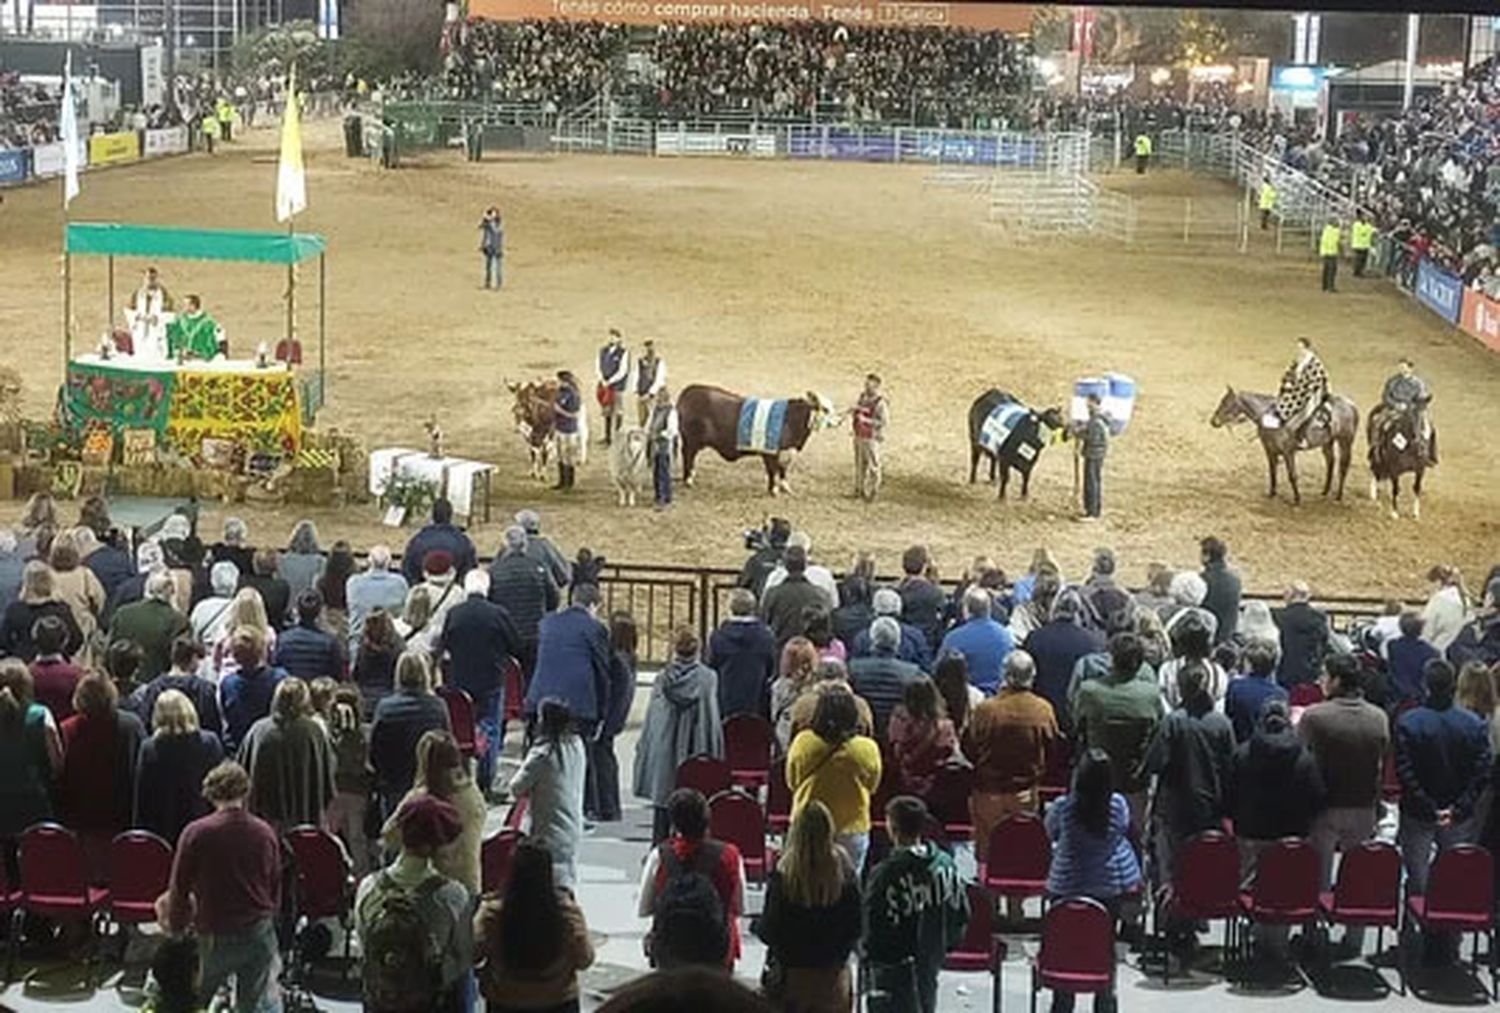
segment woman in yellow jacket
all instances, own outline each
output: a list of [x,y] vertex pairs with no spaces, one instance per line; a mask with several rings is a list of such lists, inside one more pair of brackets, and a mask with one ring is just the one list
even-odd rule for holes
[[859,715],[853,691],[837,686],[821,693],[811,727],[796,734],[788,753],[786,767],[788,785],[793,794],[792,819],[813,799],[823,803],[832,815],[838,842],[846,851],[856,874],[862,871],[869,844],[871,796],[880,783],[882,772],[881,751],[874,740],[858,733]]

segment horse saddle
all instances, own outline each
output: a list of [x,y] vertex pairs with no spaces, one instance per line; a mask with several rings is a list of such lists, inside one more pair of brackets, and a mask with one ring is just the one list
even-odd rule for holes
[[1298,435],[1298,446],[1302,451],[1325,444],[1331,436],[1331,411],[1328,403],[1325,399],[1315,409],[1301,428]]

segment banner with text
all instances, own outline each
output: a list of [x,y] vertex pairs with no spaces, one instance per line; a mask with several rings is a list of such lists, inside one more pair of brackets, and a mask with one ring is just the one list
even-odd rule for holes
[[115,133],[91,135],[88,140],[88,165],[112,164],[137,160],[141,155],[139,135],[132,131]]
[[1482,292],[1473,289],[1464,291],[1459,326],[1467,333],[1479,340],[1492,350],[1500,353],[1500,300],[1488,297]]
[[[65,154],[64,145],[59,142],[33,147],[31,172],[34,177],[43,178],[61,175],[65,168]],[[80,165],[87,163],[87,145],[81,138],[79,144]]]
[[23,181],[28,177],[29,162],[28,149],[7,149],[0,151],[0,183],[14,183]]
[[982,133],[910,128],[793,127],[789,130],[788,157],[889,162],[907,161],[977,165],[1034,166],[1044,157],[1044,145],[1037,138],[1020,134]]
[[747,2],[714,2],[710,0],[489,0],[469,0],[469,14],[474,17],[504,21],[539,19],[596,20],[618,23],[653,25],[664,23],[743,23],[773,21],[834,21],[846,24],[884,27],[903,26],[935,26],[1022,33],[1031,31],[1034,11],[1033,5],[987,2],[907,2],[903,0],[835,0],[831,3],[754,0]]
[[1464,286],[1459,278],[1439,267],[1430,260],[1424,258],[1418,266],[1415,295],[1418,300],[1450,323],[1457,324],[1460,315]]
[[659,156],[717,156],[771,158],[776,157],[776,140],[774,134],[749,131],[729,133],[711,133],[680,130],[658,129],[655,138],[655,153]]
[[169,128],[148,130],[144,132],[144,144],[143,153],[145,157],[155,157],[188,152],[188,133],[185,125]]

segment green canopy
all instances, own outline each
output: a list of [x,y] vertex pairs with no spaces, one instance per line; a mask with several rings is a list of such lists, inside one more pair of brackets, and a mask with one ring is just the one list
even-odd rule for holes
[[213,260],[289,265],[324,253],[325,242],[322,236],[311,234],[294,234],[97,223],[71,223],[66,226],[65,251],[73,254],[139,257],[144,258]]

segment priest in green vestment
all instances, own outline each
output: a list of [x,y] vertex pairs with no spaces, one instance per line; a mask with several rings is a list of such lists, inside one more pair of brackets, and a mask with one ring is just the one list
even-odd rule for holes
[[211,360],[220,354],[221,329],[214,319],[201,309],[201,301],[197,295],[188,295],[185,300],[185,312],[181,313],[169,324],[167,333],[170,358]]

